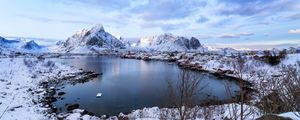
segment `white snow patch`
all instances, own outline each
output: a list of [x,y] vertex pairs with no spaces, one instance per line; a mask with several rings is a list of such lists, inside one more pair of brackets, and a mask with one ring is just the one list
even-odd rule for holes
[[290,118],[294,120],[300,120],[300,116],[299,112],[288,112],[284,113],[277,115],[279,116],[287,118]]

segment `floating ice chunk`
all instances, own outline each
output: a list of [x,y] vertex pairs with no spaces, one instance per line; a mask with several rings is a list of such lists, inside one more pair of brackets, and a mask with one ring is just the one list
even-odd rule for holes
[[96,97],[101,97],[102,95],[102,93],[97,93]]
[[82,109],[75,109],[71,111],[74,113],[83,113],[85,111]]

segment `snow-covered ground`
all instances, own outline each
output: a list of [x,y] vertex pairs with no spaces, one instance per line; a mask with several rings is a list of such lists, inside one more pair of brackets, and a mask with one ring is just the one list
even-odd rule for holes
[[35,59],[11,58],[1,58],[0,63],[1,68],[0,71],[0,101],[0,119],[7,120],[11,120],[16,119],[21,120],[21,119],[25,120],[34,119],[48,119],[45,110],[48,110],[40,105],[42,104],[37,104],[38,97],[42,96],[42,92],[39,94],[30,94],[34,91],[43,91],[39,88],[38,84],[43,81],[46,81],[47,79],[56,76],[60,71],[63,75],[70,72],[74,72],[70,67],[48,61],[39,61]]
[[35,58],[0,58],[0,65],[1,66],[0,73],[0,120],[30,120],[53,119],[51,115],[47,115],[46,109],[42,104],[38,103],[39,98],[43,96],[44,90],[38,84],[43,81],[47,81],[54,77],[57,77],[58,74],[65,75],[63,74],[73,73],[77,71],[72,68],[61,64],[46,60],[38,60]]

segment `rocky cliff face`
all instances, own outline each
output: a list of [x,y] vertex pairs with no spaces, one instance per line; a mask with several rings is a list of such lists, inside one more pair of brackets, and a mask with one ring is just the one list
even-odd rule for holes
[[196,49],[200,47],[201,47],[201,45],[198,39],[194,37],[193,36],[190,40],[190,45],[192,49]]

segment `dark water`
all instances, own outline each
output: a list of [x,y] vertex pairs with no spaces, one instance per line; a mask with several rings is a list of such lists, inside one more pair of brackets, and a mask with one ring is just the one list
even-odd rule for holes
[[[177,81],[180,70],[177,65],[159,61],[148,61],[128,59],[123,59],[111,56],[81,56],[74,59],[60,59],[59,61],[72,66],[86,70],[91,70],[104,74],[96,79],[90,81],[83,84],[79,83],[75,85],[66,85],[64,89],[59,90],[67,93],[63,96],[64,100],[59,100],[53,104],[62,111],[65,111],[65,104],[71,104],[78,103],[80,107],[99,116],[104,115],[117,115],[121,112],[126,113],[130,112],[135,109],[140,109],[146,107],[152,107],[156,106],[161,107],[169,107],[170,103],[167,98],[168,98],[167,80]],[[200,83],[199,88],[203,88],[197,96],[202,100],[207,100],[216,97],[220,100],[228,100],[231,98],[226,91],[225,85],[230,87],[231,91],[236,91],[240,88],[235,83],[227,80],[220,80],[208,74],[199,74],[199,77],[204,75],[204,79]],[[102,92],[102,97],[96,98],[98,92]]]

